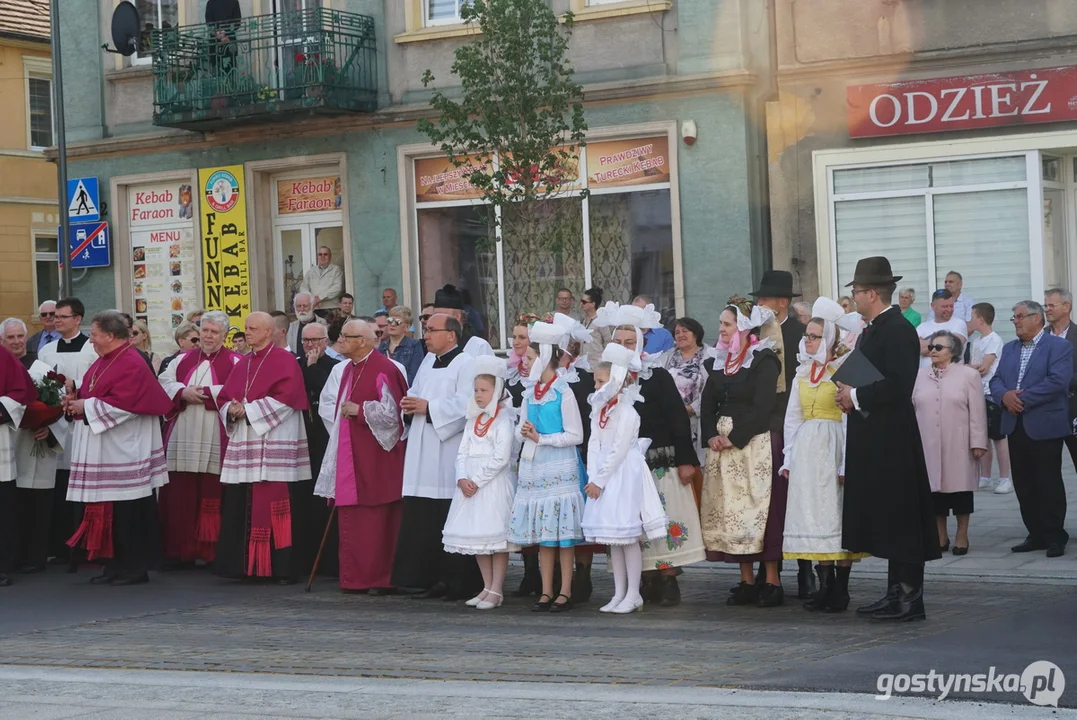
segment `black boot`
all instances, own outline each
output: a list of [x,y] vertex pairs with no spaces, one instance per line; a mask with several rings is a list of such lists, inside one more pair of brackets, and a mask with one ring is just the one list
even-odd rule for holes
[[848,584],[851,571],[851,567],[844,567],[838,566],[836,569],[836,575],[832,574],[831,578],[833,582],[832,591],[828,597],[824,598],[822,605],[822,609],[827,613],[835,613],[844,612],[848,607],[850,599],[848,588]]
[[681,595],[678,582],[675,575],[660,575],[662,583],[660,606],[671,607],[679,605],[681,601]]
[[572,600],[574,604],[587,603],[592,595],[593,589],[591,577],[591,564],[580,563],[577,559],[575,572],[572,585]]
[[818,565],[814,567],[818,575],[818,589],[813,595],[813,597],[803,604],[804,609],[811,611],[819,610],[823,610],[835,583],[835,571],[833,565],[824,566]]
[[731,597],[727,599],[727,605],[733,606],[748,605],[752,605],[757,603],[759,599],[759,585],[751,584],[742,581],[737,587],[736,591]]
[[900,578],[893,562],[888,562],[887,590],[884,597],[868,605],[859,607],[855,610],[858,615],[866,615],[870,616],[873,613],[887,608],[896,598],[900,589]]
[[647,570],[642,572],[641,594],[645,602],[649,604],[661,604],[663,597],[663,578],[659,571],[655,570]]
[[897,597],[886,609],[880,610],[872,614],[872,619],[890,621],[906,621],[920,619],[926,619],[926,613],[923,599],[922,586],[907,593],[899,584]]
[[533,594],[541,593],[541,577],[539,569],[538,556],[531,554],[523,554],[524,570],[524,575],[518,589],[512,592],[512,597],[527,597]]
[[817,591],[814,573],[813,575],[811,562],[807,560],[798,560],[798,591],[797,598],[805,600],[812,598]]

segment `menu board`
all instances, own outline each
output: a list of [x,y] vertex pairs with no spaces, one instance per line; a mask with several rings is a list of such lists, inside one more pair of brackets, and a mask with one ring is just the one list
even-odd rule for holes
[[131,232],[135,318],[146,323],[155,348],[171,347],[174,343],[174,329],[184,322],[187,313],[198,308],[201,288],[197,281],[198,249],[192,228],[179,229],[136,231]]

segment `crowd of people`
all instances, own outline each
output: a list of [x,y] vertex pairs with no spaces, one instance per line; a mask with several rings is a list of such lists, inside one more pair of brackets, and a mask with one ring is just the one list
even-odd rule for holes
[[702,324],[685,316],[666,329],[648,297],[606,303],[599,287],[583,291],[578,314],[571,290],[558,291],[552,311],[517,316],[507,357],[499,358],[478,334],[462,291],[445,285],[417,317],[387,288],[374,315],[354,317],[354,298],[345,292],[329,306],[308,290],[294,296],[293,314],[253,312],[237,334],[222,311],[197,312],[175,331],[178,352],[163,358],[152,351],[146,326],[116,310],[97,313],[82,334],[84,306],[74,297],[40,307],[45,330],[29,337],[21,320],[4,320],[0,410],[0,585],[10,584],[12,572],[39,573],[50,563],[102,566],[91,582],[121,586],[148,582],[150,570],[205,566],[224,578],[268,578],[287,585],[318,573],[337,577],[343,591],[461,600],[482,611],[503,605],[509,553],[523,553],[524,575],[513,597],[534,597],[533,611],[561,613],[591,599],[593,555],[608,553],[615,593],[600,611],[628,615],[645,604],[677,605],[681,568],[704,561],[734,563],[741,574],[726,603],[769,608],[786,602],[783,569],[797,567],[796,595],[808,610],[839,614],[850,605],[849,580],[854,562],[872,554],[890,561],[885,595],[856,611],[882,621],[924,618],[923,564],[952,549],[946,518],[956,515],[953,554],[968,554],[974,491],[990,484],[992,454],[1000,461],[1000,492],[1016,490],[1028,536],[1014,551],[1065,552],[1062,444],[1076,454],[1073,299],[1061,288],[1013,307],[1016,340],[1005,344],[993,330],[995,308],[965,297],[957,272],[932,297],[931,313],[916,326],[909,314],[914,297],[882,257],[858,262],[849,297],[797,303],[790,272],[767,271],[749,300],[733,296],[721,312],[716,344],[706,344]]

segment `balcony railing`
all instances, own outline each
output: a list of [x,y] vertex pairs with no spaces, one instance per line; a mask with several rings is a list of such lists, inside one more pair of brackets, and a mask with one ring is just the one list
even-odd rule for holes
[[373,17],[323,8],[245,18],[228,22],[158,30],[152,33],[155,125],[204,130],[242,122],[271,120],[287,113],[322,113],[371,112],[376,109],[377,91],[376,47]]

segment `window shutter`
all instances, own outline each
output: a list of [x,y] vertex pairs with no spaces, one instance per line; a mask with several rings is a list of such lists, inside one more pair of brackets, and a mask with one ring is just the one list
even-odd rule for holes
[[835,222],[837,253],[837,280],[840,295],[849,294],[843,286],[852,280],[857,262],[863,258],[882,255],[890,260],[893,273],[902,277],[898,287],[913,287],[917,293],[918,305],[924,304],[921,298],[930,297],[930,288],[926,241],[927,231],[926,203],[923,196],[893,198],[843,201],[835,203]]

